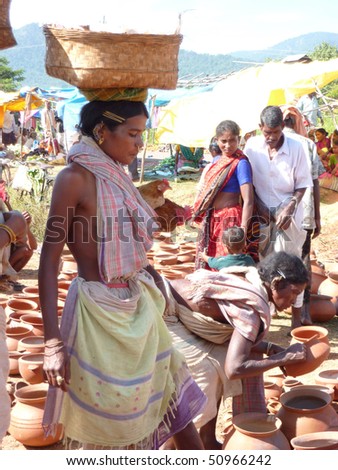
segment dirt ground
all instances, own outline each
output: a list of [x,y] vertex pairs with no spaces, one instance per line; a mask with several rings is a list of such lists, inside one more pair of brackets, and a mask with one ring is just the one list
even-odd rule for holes
[[[319,261],[322,262],[328,271],[333,269],[335,263],[338,263],[338,192],[333,191],[321,188],[321,203],[322,233],[317,239],[313,240],[312,247],[316,254]],[[320,370],[334,368],[338,368],[338,316],[336,316],[327,323],[318,323],[318,325],[326,327],[329,332],[329,337],[331,349],[329,358],[315,371],[301,377],[301,381],[305,384],[309,384],[314,383],[314,377]],[[289,344],[290,340],[288,333],[290,329],[291,319],[288,313],[279,313],[277,317],[272,319],[272,324],[269,332],[268,339],[273,342],[285,347]],[[37,285],[37,274],[39,259],[39,254],[35,253],[29,264],[22,272],[19,281],[25,285]],[[7,450],[34,450],[34,448],[28,448],[19,443],[12,436],[8,435],[4,439],[2,445],[2,449]],[[43,448],[51,450],[63,449],[62,443]],[[223,417],[221,413],[218,426],[220,434],[223,426]]]

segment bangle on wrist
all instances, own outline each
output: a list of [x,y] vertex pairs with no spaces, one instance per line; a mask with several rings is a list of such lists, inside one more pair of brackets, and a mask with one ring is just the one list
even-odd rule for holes
[[269,354],[272,348],[273,348],[273,344],[272,342],[268,342],[266,350],[266,355],[270,356],[269,355]]
[[6,245],[9,245],[16,242],[16,236],[15,232],[7,225],[5,224],[0,224],[0,229],[5,230],[9,237],[9,243]]

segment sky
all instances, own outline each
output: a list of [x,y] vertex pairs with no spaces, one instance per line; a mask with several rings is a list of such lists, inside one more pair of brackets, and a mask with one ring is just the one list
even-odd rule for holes
[[40,23],[53,23],[71,26],[89,24],[93,30],[105,29],[114,32],[133,30],[140,33],[171,34],[179,27],[179,17],[181,13],[181,27],[180,31],[183,36],[182,49],[194,51],[199,53],[224,54],[241,50],[254,50],[265,49],[287,39],[313,32],[338,32],[338,3],[331,0],[288,0],[277,2],[269,0],[106,0],[12,0],[10,11],[10,20],[12,27],[16,29],[33,22]]

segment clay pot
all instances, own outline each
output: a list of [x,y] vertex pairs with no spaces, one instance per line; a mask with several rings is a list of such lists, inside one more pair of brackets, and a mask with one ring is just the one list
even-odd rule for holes
[[324,295],[330,296],[331,297],[331,301],[334,305],[336,310],[336,314],[338,314],[338,271],[331,271],[328,275],[327,279],[323,281],[318,289],[318,293]]
[[177,258],[179,263],[192,263],[194,261],[195,257],[192,253],[186,253],[182,254],[179,254]]
[[36,385],[29,385],[15,391],[15,395],[16,403],[12,409],[9,432],[16,440],[24,445],[34,447],[43,447],[51,445],[59,441],[62,437],[63,433],[63,429],[62,425],[58,425],[54,436],[45,437],[42,422],[48,387],[48,384],[38,384]]
[[65,271],[61,271],[59,276],[58,279],[61,280],[73,280],[77,275],[77,271],[63,270]]
[[326,322],[332,319],[336,315],[336,311],[335,306],[331,301],[332,298],[330,296],[317,294],[311,294],[309,308],[309,310],[312,321],[317,322]]
[[27,352],[36,354],[37,353],[43,353],[44,351],[44,337],[42,336],[28,336],[24,338],[23,338],[19,341],[18,348],[19,351],[27,351]]
[[38,307],[39,310],[40,306],[39,289],[39,287],[38,286],[28,286],[24,288],[22,292],[26,295],[29,300],[32,300],[37,303]]
[[26,325],[16,326],[10,327],[12,326],[7,326],[6,329],[6,341],[7,347],[9,351],[14,351],[18,350],[18,344],[21,339],[27,336],[31,336],[33,328],[32,325]]
[[300,436],[291,439],[291,445],[294,450],[338,450],[338,431],[325,431],[323,432],[319,432],[307,434]]
[[338,369],[326,369],[328,370],[323,370],[318,373],[315,378],[315,383],[318,384],[326,385],[331,386],[334,388],[334,395],[333,399],[337,401],[338,401]]
[[44,328],[43,319],[41,314],[35,313],[37,314],[26,314],[22,315],[21,320],[22,323],[30,325],[33,327],[32,332],[35,336],[43,336],[44,334]]
[[279,399],[274,398],[270,398],[267,402],[267,410],[268,410],[270,414],[277,414],[281,406]]
[[173,255],[160,252],[161,253],[157,253],[154,257],[154,262],[156,266],[156,264],[165,265],[176,265],[177,263],[177,255]]
[[15,311],[23,311],[27,312],[36,311],[38,310],[38,304],[34,301],[22,296],[23,297],[17,298],[12,298],[8,300],[5,310],[7,316],[8,318],[9,314]]
[[317,264],[311,264],[311,293],[317,294],[318,292],[319,287],[327,278],[325,271],[322,267]]
[[322,391],[326,393],[330,396],[331,400],[333,400],[334,394],[334,390],[332,386],[321,385],[317,384],[307,384],[305,385],[301,384],[303,385],[298,385],[294,388],[297,388],[301,390],[307,391],[308,387],[309,388],[312,390],[317,390]]
[[291,343],[300,342],[305,344],[307,349],[306,356],[306,361],[296,364],[289,364],[285,366],[285,368],[287,375],[295,377],[303,375],[313,371],[329,357],[330,349],[328,338],[328,330],[323,327],[311,325],[312,326],[303,326],[293,329],[291,333],[292,338]]
[[8,323],[9,325],[18,326],[22,325],[21,318],[22,316],[26,314],[26,312],[22,311],[13,311],[15,312],[11,312],[8,316]]
[[267,379],[267,381],[265,378],[264,383],[264,392],[266,401],[267,401],[272,398],[276,398],[278,399],[282,393],[282,387],[278,385],[276,381]]
[[69,271],[67,270],[76,271],[77,273],[78,268],[77,263],[72,255],[64,255],[61,257],[62,263],[62,271]]
[[295,387],[302,385],[302,382],[299,380],[295,378],[291,377],[285,377],[285,378],[283,381],[282,386],[284,393],[290,390]]
[[63,289],[59,288],[58,291],[58,302],[63,302],[63,303],[62,307],[63,306],[67,296],[68,292],[68,290],[67,289]]
[[278,386],[281,387],[282,387],[283,381],[285,378],[284,374],[277,369],[275,370],[271,370],[267,372],[265,377],[266,377],[267,380],[271,380],[275,381]]
[[308,433],[325,431],[330,428],[338,425],[338,417],[334,409],[331,405],[332,400],[329,394],[321,390],[319,390],[309,387],[304,386],[300,387],[296,387],[285,393],[280,396],[280,402],[282,406],[276,415],[281,419],[282,423],[281,430],[289,440],[297,436]]
[[230,434],[229,438],[224,441],[223,450],[267,450],[290,450],[291,448],[286,438],[280,429],[281,427],[281,421],[274,415],[270,415],[262,413],[250,412],[246,413],[243,413],[233,417],[232,422],[235,431]]
[[19,358],[28,353],[24,351],[10,351],[8,352],[9,356],[9,375],[18,375],[19,373]]
[[67,290],[67,292],[70,286],[71,282],[72,281],[63,280],[59,280],[58,283],[58,289]]
[[42,354],[33,354],[30,353],[23,355],[19,358],[18,362],[19,372],[21,376],[24,380],[30,384],[36,384],[40,383],[44,381],[43,365],[44,355]]

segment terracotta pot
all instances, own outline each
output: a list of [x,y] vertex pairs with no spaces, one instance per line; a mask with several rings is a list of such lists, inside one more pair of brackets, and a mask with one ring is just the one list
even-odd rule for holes
[[317,294],[311,294],[309,308],[309,310],[312,321],[317,322],[326,322],[332,319],[336,315],[336,311],[335,306],[331,301],[332,298],[330,296]]
[[282,387],[283,381],[285,378],[284,374],[278,369],[275,370],[267,371],[265,376],[267,380],[271,380],[275,381],[278,386],[281,387]]
[[283,392],[286,392],[297,386],[303,385],[301,384],[303,383],[299,380],[295,378],[291,377],[285,377],[282,384]]
[[32,300],[37,303],[38,307],[39,310],[40,306],[39,289],[39,287],[38,286],[28,286],[24,288],[22,292],[26,295],[29,300]]
[[25,324],[32,325],[33,328],[32,333],[36,336],[43,336],[44,334],[44,328],[43,319],[41,314],[35,313],[37,314],[26,314],[22,315],[21,320],[21,322]]
[[21,376],[24,380],[30,384],[37,384],[43,382],[44,380],[43,364],[44,356],[43,354],[33,354],[30,353],[23,355],[19,358],[18,362],[19,372]]
[[324,269],[317,264],[313,265],[311,265],[311,293],[317,294],[318,292],[319,287],[327,278],[327,276]]
[[9,351],[16,351],[18,348],[18,344],[21,339],[27,336],[31,336],[33,328],[32,325],[26,325],[16,326],[10,327],[12,326],[7,326],[6,329],[6,339],[7,347]]
[[294,450],[338,450],[338,431],[322,431],[324,432],[319,432],[307,434],[293,438],[291,441],[291,445]]
[[68,271],[64,270],[66,271],[61,271],[59,276],[58,279],[61,280],[73,280],[77,275],[77,271],[73,271],[67,270]]
[[8,317],[11,312],[18,311],[24,311],[28,312],[33,311],[37,311],[38,309],[38,305],[35,301],[31,300],[30,300],[26,297],[22,297],[18,298],[12,298],[8,300],[5,310],[7,317]]
[[291,333],[292,338],[291,343],[300,342],[305,344],[307,349],[306,356],[306,361],[296,364],[289,364],[285,366],[285,368],[287,375],[295,377],[303,375],[313,371],[329,357],[330,349],[328,338],[328,330],[323,327],[311,325],[312,326],[303,326],[293,329]]
[[154,262],[155,264],[166,265],[176,265],[177,263],[177,255],[172,255],[160,252],[161,253],[157,253],[154,257]]
[[77,272],[78,268],[77,263],[72,255],[64,255],[61,257],[62,263],[62,271],[67,271],[69,270]]
[[315,380],[316,384],[328,385],[333,387],[334,389],[334,395],[333,399],[337,401],[338,401],[338,369],[326,369],[328,370],[323,370],[318,373],[315,377]]
[[71,282],[72,281],[63,280],[59,280],[58,283],[58,289],[67,290],[67,292],[70,286]]
[[328,275],[327,279],[321,283],[319,289],[318,288],[318,293],[323,295],[327,295],[331,297],[331,301],[334,305],[336,310],[336,315],[338,315],[338,271],[333,271],[328,274]]
[[182,254],[179,254],[177,258],[179,263],[190,263],[194,261],[195,257],[192,253],[186,253]]
[[276,415],[281,419],[282,423],[281,430],[289,440],[297,436],[308,433],[325,431],[334,426],[338,426],[338,417],[334,409],[331,405],[331,398],[327,392],[304,386],[302,387],[296,387],[285,393],[280,396],[280,402],[282,406]]
[[300,384],[302,385],[297,385],[295,388],[302,390],[307,391],[308,388],[315,390],[318,390],[327,393],[330,397],[332,401],[334,397],[334,389],[332,386],[317,384],[305,384],[307,385]]
[[24,338],[23,338],[19,341],[18,348],[19,351],[26,351],[30,353],[43,353],[44,351],[44,337],[42,336],[28,336]]
[[265,379],[264,382],[264,392],[266,401],[267,401],[272,398],[276,398],[278,399],[282,393],[282,387],[278,385],[276,381],[267,379]]
[[291,448],[286,438],[280,429],[281,427],[281,421],[274,415],[270,415],[262,413],[249,412],[234,416],[232,420],[234,431],[227,440],[223,443],[223,450],[267,450],[290,450]]
[[19,373],[19,358],[28,353],[24,351],[10,351],[8,352],[9,356],[9,363],[10,367],[9,371],[9,375],[18,375]]
[[8,316],[8,321],[7,321],[9,325],[18,326],[22,326],[21,317],[26,314],[26,312],[22,311],[12,311]]
[[9,432],[16,440],[24,445],[34,447],[43,447],[51,445],[59,441],[62,437],[63,433],[63,429],[62,425],[58,425],[54,436],[45,437],[42,422],[48,387],[48,384],[38,384],[36,385],[29,385],[20,389],[15,392],[16,405],[12,408]]
[[58,301],[62,301],[64,306],[64,303],[68,293],[68,290],[67,289],[63,289],[59,288],[58,291]]
[[281,406],[279,399],[271,398],[267,401],[267,410],[268,410],[270,414],[277,414]]

